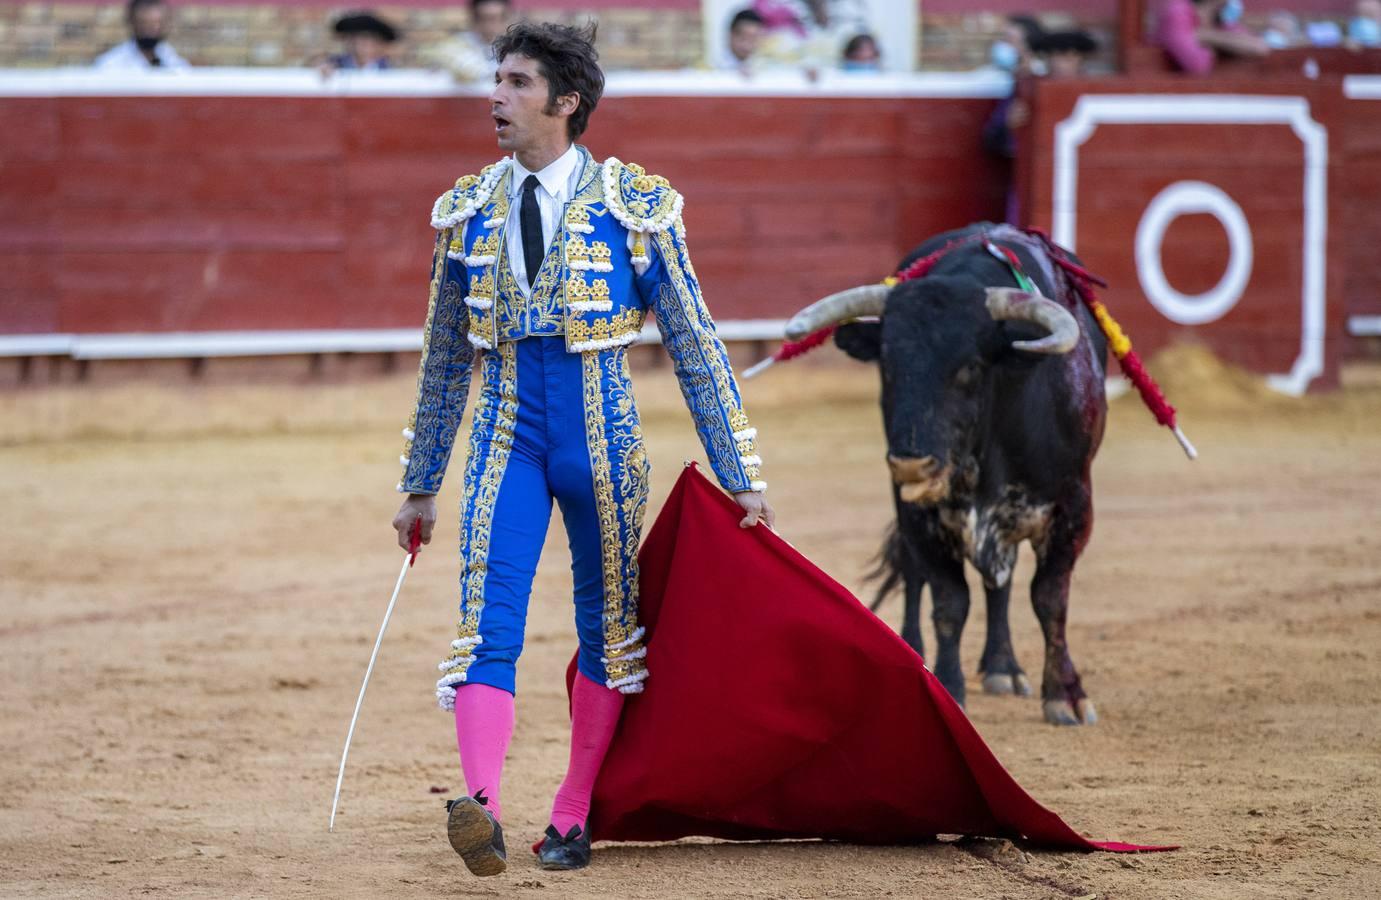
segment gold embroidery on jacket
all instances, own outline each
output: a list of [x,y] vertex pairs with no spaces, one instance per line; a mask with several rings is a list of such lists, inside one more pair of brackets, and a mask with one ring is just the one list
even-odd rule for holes
[[[429,288],[427,314],[423,332],[423,339],[415,399],[407,430],[414,433],[417,426],[417,411],[421,403],[424,386],[426,368],[431,347],[432,330],[436,314],[441,284],[445,277],[448,259],[446,250],[456,232],[452,229],[446,229],[438,234],[434,256],[433,273]],[[412,455],[414,440],[406,440],[402,455],[409,459]]]
[[567,336],[569,345],[580,345],[589,343],[616,340],[633,340],[640,333],[645,313],[641,308],[631,307],[608,318],[600,317],[590,322],[577,315],[573,315],[567,323]]
[[[688,327],[691,331],[701,357],[709,371],[720,400],[725,418],[719,420],[715,443],[727,449],[732,448],[737,459],[723,458],[731,471],[741,470],[749,481],[756,480],[759,474],[757,465],[750,471],[740,458],[756,456],[755,438],[735,439],[734,434],[748,430],[748,419],[735,400],[737,393],[722,343],[715,333],[713,322],[702,300],[691,287],[681,263],[681,254],[672,233],[683,228],[679,224],[670,229],[656,234],[655,239]],[[685,263],[689,267],[688,255]]]

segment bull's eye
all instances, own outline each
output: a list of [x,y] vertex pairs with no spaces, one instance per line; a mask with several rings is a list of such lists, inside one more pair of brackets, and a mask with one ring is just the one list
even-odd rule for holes
[[963,387],[969,386],[975,382],[978,374],[977,366],[973,364],[967,364],[957,369],[953,377],[953,381],[956,386]]

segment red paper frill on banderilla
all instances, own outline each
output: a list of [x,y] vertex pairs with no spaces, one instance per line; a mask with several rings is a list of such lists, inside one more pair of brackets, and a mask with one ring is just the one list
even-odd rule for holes
[[766,527],[739,529],[740,509],[692,466],[686,467],[641,549],[641,619],[649,634],[647,691],[627,698],[620,726],[595,786],[590,831],[595,840],[660,841],[695,835],[741,840],[813,837],[868,844],[917,843],[943,833],[1020,839],[1055,848],[1122,851],[1173,849],[1087,840],[1030,797],[1001,766],[960,709],[912,650],[850,593]]

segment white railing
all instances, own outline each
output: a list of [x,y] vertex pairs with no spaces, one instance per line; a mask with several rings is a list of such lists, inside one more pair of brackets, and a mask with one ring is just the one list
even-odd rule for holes
[[[485,96],[487,87],[456,83],[448,73],[422,70],[397,70],[378,72],[338,72],[328,77],[311,68],[251,68],[205,67],[182,71],[116,71],[74,67],[47,69],[0,69],[0,97],[133,96],[342,96],[365,97]],[[982,69],[970,72],[935,72],[873,75],[831,72],[822,73],[815,81],[792,71],[765,73],[748,79],[732,72],[701,71],[614,71],[607,74],[605,97],[672,96],[764,96],[910,98],[1000,98],[1011,92],[1010,77],[993,69]]]
[[[0,336],[0,357],[64,356],[79,360],[151,359],[236,357],[338,353],[420,352],[422,345],[421,328],[397,329],[352,329],[83,334],[53,334]],[[782,340],[786,321],[781,319],[727,320],[717,324],[718,333],[725,342]],[[660,344],[660,336],[654,325],[644,327],[639,343]]]

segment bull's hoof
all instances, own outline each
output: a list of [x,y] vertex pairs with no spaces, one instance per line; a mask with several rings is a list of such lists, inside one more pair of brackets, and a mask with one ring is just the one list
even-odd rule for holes
[[1029,696],[1032,692],[1031,685],[1025,674],[1019,672],[1014,674],[1000,673],[991,673],[984,676],[982,683],[984,692],[991,695],[1008,695]]
[[1063,726],[1091,725],[1097,723],[1097,716],[1092,701],[1084,697],[1075,704],[1071,704],[1068,700],[1048,700],[1044,702],[1043,709],[1045,720],[1051,724]]

